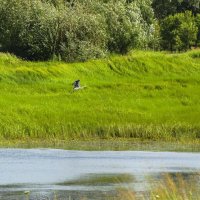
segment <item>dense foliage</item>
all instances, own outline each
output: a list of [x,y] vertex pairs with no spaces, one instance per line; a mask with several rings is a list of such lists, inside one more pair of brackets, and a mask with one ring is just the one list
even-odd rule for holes
[[153,0],[152,5],[154,11],[155,17],[159,20],[160,24],[161,41],[160,46],[161,44],[161,49],[165,50],[176,51],[181,51],[189,49],[193,46],[197,47],[200,42],[200,0]]
[[163,41],[162,45],[164,49],[175,51],[187,50],[188,49],[195,45],[195,41],[197,40],[197,32],[198,30],[196,25],[195,18],[193,17],[191,12],[188,11],[184,13],[179,13],[173,16],[169,16],[165,18],[162,22],[161,29],[161,34]]
[[194,14],[200,13],[200,0],[153,0],[152,7],[153,7],[155,12],[155,16],[159,19],[161,19],[166,17],[169,15],[173,15],[177,13],[188,11],[192,11],[193,15]]
[[117,0],[119,1],[109,0],[106,1],[102,0],[82,0],[67,2],[60,0],[34,0],[30,1],[18,0],[0,0],[0,42],[2,46],[2,50],[11,52],[22,57],[35,60],[46,60],[55,57],[68,61],[83,60],[90,58],[95,58],[104,56],[107,52],[126,53],[133,48],[147,48],[154,38],[154,15],[151,6],[151,1],[147,0],[140,1],[126,2],[126,0]]
[[124,54],[133,49],[146,49],[179,51],[186,50],[194,46],[198,46],[200,39],[200,7],[200,0],[104,0],[4,0],[0,0],[0,50],[6,52],[10,52],[27,59],[34,60],[45,60],[54,59],[68,61],[82,61],[93,58],[103,57],[110,53],[115,53]]

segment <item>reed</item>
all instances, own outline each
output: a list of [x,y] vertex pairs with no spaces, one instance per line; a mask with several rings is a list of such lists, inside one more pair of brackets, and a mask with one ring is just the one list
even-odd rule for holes
[[168,175],[170,174],[165,175],[162,181],[158,187],[158,188],[153,191],[151,195],[151,199],[154,200],[158,199],[165,200],[198,200],[200,199],[199,192],[199,174],[195,174],[188,176],[186,173],[185,177],[179,173],[174,175]]
[[199,192],[199,183],[200,177],[198,173],[190,174],[184,174],[177,173],[173,174],[164,174],[158,183],[154,183],[151,188],[149,192],[142,194],[138,194],[133,191],[134,190],[126,189],[122,189],[118,191],[118,198],[116,199],[131,200],[198,200],[200,199]]

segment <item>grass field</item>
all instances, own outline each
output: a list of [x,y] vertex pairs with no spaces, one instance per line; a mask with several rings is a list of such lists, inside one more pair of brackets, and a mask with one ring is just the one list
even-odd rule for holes
[[[101,138],[105,139],[120,138],[135,138],[143,140],[182,141],[200,141],[200,51],[196,50],[180,54],[172,54],[157,52],[148,52],[136,51],[124,56],[112,56],[103,60],[90,61],[83,63],[39,62],[31,62],[23,61],[9,54],[0,53],[0,139],[5,141],[34,139],[43,140],[57,139],[61,140],[76,139],[86,139]],[[77,79],[81,79],[81,85],[88,86],[84,89],[72,93],[72,82]]]

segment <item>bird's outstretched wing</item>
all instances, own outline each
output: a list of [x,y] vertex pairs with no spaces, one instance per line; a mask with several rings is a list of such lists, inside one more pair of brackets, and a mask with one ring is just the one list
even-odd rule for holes
[[76,80],[76,82],[75,80],[73,84],[71,84],[75,87],[73,88],[79,88],[80,86],[80,80]]

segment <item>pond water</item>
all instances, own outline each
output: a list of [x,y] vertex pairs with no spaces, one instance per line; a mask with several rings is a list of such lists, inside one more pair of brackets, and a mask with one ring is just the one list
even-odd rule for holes
[[184,174],[188,174],[196,172],[200,172],[200,153],[186,153],[164,152],[121,151],[73,151],[53,149],[0,149],[0,199],[42,199],[81,199],[84,197],[87,199],[108,199],[116,195],[116,188],[127,186],[132,188],[139,193],[148,190],[149,184],[148,177],[153,177],[151,180],[157,181],[162,173],[174,173],[179,172]]

